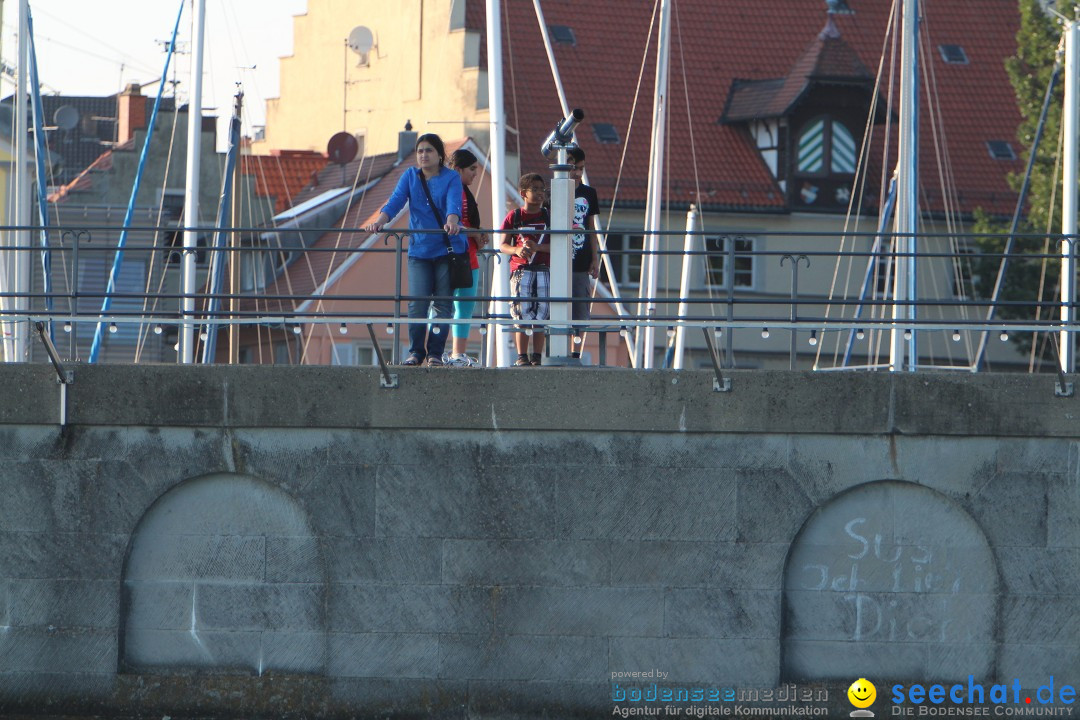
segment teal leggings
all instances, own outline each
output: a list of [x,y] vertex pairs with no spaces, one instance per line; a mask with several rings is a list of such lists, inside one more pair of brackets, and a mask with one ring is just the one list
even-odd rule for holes
[[[466,288],[455,289],[453,295],[461,300],[454,300],[454,319],[468,320],[472,318],[475,304],[475,297],[478,289],[479,269],[472,269],[473,282],[472,287]],[[452,327],[453,338],[465,339],[469,337],[471,325],[463,323],[454,323]]]

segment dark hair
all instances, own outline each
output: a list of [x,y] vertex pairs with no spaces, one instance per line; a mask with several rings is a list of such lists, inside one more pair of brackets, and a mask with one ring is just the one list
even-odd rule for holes
[[432,145],[440,159],[440,164],[445,164],[446,160],[446,156],[444,143],[438,135],[432,133],[428,133],[419,136],[414,147],[414,151],[419,148],[419,143],[426,142]]
[[450,156],[449,167],[456,169],[463,169],[468,168],[477,163],[478,159],[472,152],[466,149],[458,149]]
[[544,177],[537,173],[526,173],[519,178],[518,188],[521,193],[529,189],[533,182],[538,181],[544,185]]
[[574,147],[567,150],[568,156],[574,164],[585,161],[585,151],[579,147]]

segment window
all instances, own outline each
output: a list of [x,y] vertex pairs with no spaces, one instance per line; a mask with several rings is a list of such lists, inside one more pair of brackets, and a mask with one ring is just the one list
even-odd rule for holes
[[814,176],[826,174],[826,168],[832,174],[854,174],[856,168],[857,152],[857,144],[853,135],[848,128],[841,123],[821,116],[805,125],[800,133],[797,148],[797,172]]
[[572,46],[576,46],[576,38],[572,28],[562,25],[549,25],[548,29],[551,40],[553,44],[567,44]]
[[607,233],[607,252],[611,262],[616,281],[620,287],[637,287],[639,283],[642,261],[642,254],[644,238],[643,234],[617,233]]
[[240,256],[240,279],[241,291],[247,292],[264,290],[269,272],[268,260],[265,251],[250,249],[245,249]]
[[733,261],[731,268],[731,281],[735,289],[754,289],[754,271],[755,259],[753,255],[755,248],[755,238],[743,235],[734,234],[708,237],[704,238],[707,254],[707,282],[713,288],[728,289],[728,261]]
[[[115,282],[108,312],[119,316],[139,313],[143,310],[147,266],[145,260],[134,260],[130,258],[121,263]],[[80,258],[78,271],[80,296],[77,301],[78,313],[96,314],[101,310],[113,264],[112,256],[93,255]],[[140,325],[136,323],[118,322],[116,332],[103,334],[111,343],[134,344],[138,337]]]
[[968,64],[969,61],[962,46],[950,44],[948,45],[939,45],[938,50],[945,62],[951,64]]
[[282,341],[274,343],[274,365],[293,365],[293,356],[297,355],[300,348],[300,341],[295,342],[287,341]]
[[992,140],[986,143],[991,157],[998,160],[1015,160],[1017,157],[1011,145],[1008,141]]
[[331,365],[346,366],[378,366],[378,356],[373,347],[350,342],[334,342],[332,348]]
[[464,29],[466,25],[466,0],[452,0],[450,11],[450,19],[449,28],[451,31]]
[[824,165],[825,119],[818,119],[805,128],[799,138],[798,155],[798,171],[804,173],[820,173]]
[[619,144],[620,140],[619,134],[613,125],[608,123],[593,123],[592,128],[597,141],[603,144]]
[[874,266],[874,286],[876,290],[876,297],[885,298],[890,296],[893,283],[893,263],[894,259],[892,255],[884,253],[880,253],[877,257]]
[[839,123],[833,123],[832,127],[833,133],[832,139],[831,172],[838,174],[854,174],[856,169],[856,143],[853,135],[845,126]]
[[354,343],[344,343],[336,342],[332,344],[331,365],[340,366],[349,366],[356,365],[357,348]]

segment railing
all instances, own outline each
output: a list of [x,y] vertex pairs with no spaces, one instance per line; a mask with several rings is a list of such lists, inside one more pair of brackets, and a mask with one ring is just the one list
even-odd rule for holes
[[[717,342],[690,348],[697,354],[704,348],[722,367],[737,367],[737,355],[786,357],[794,368],[797,358],[813,357],[815,369],[884,366],[874,358],[885,334],[905,331],[944,347],[966,339],[965,346],[986,333],[1006,340],[1022,334],[1033,341],[1066,332],[1075,343],[1075,297],[1062,322],[1062,303],[1055,299],[991,299],[978,297],[963,285],[971,278],[953,274],[952,263],[977,261],[995,269],[1003,254],[955,252],[944,245],[988,236],[919,233],[920,243],[931,251],[918,253],[920,272],[949,279],[943,297],[898,302],[876,291],[864,297],[840,297],[833,278],[867,276],[873,289],[891,282],[888,268],[911,257],[891,252],[834,249],[839,239],[868,246],[881,233],[793,233],[760,231],[771,247],[746,250],[729,241],[725,251],[663,249],[656,252],[669,279],[654,298],[622,297],[623,315],[606,309],[571,325],[620,337],[630,347],[636,329],[653,326],[667,332],[652,351],[670,354],[671,339],[678,330],[708,331]],[[315,331],[334,337],[361,325],[384,328],[392,347],[387,361],[399,360],[401,327],[429,321],[404,317],[403,304],[415,299],[403,291],[403,252],[408,231],[396,230],[376,238],[358,228],[191,228],[210,237],[219,231],[238,242],[225,248],[199,247],[202,279],[212,255],[217,252],[247,273],[238,280],[250,288],[196,294],[197,311],[187,316],[181,311],[180,264],[169,260],[184,248],[161,245],[160,238],[189,228],[145,226],[131,228],[124,262],[138,261],[146,272],[129,273],[122,289],[111,294],[115,306],[101,313],[106,276],[115,254],[116,226],[49,227],[52,292],[44,292],[40,245],[28,244],[4,247],[3,259],[31,256],[32,290],[17,292],[10,282],[0,293],[0,319],[7,337],[37,321],[46,324],[69,359],[79,359],[90,330],[102,322],[113,335],[123,328],[141,344],[151,334],[166,338],[186,323],[198,326],[204,336],[218,328],[235,327],[308,337]],[[490,330],[513,330],[514,320],[495,309],[513,299],[492,293],[491,277],[510,257],[487,250],[474,318],[465,322],[480,329],[482,346],[488,346]],[[1027,252],[1009,255],[1010,265],[1027,269],[1050,262],[1044,285],[1052,288],[1058,275],[1058,252]],[[360,281],[342,280],[343,264],[357,254],[393,257],[393,265],[382,261]],[[696,287],[684,296],[677,290],[678,266],[685,257],[698,264]],[[753,290],[735,288],[735,265],[748,263],[757,281]],[[821,360],[826,340],[845,348],[842,362]],[[601,276],[602,288],[593,303],[615,303],[609,280]],[[916,317],[898,324],[892,317],[893,307],[915,307]],[[377,280],[387,287],[383,292],[358,292],[350,288]],[[536,322],[550,333],[569,333],[567,322]],[[717,296],[708,286],[720,266],[725,286]],[[977,369],[970,357],[944,363],[941,367]],[[779,330],[788,334],[787,348],[766,342]],[[1022,236],[1058,247],[1062,236]],[[609,257],[649,255],[641,249],[608,252]],[[39,228],[8,227],[0,232],[24,231],[36,238]],[[393,272],[392,292],[383,278],[370,273]],[[688,233],[673,230],[659,235],[681,239]],[[715,230],[692,233],[703,238],[725,234]],[[289,285],[295,278],[304,278],[303,289]],[[570,297],[550,297],[551,303],[570,302]],[[653,300],[656,312],[640,311]],[[370,339],[377,353],[379,342],[372,332]],[[857,291],[865,283],[847,282]],[[302,359],[290,351],[289,362]],[[304,239],[321,238],[314,246]],[[500,231],[485,230],[496,239]]]

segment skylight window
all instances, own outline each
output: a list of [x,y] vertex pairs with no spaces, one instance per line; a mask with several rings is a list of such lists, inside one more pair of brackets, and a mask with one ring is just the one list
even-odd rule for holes
[[617,131],[613,125],[608,123],[593,123],[592,128],[597,141],[603,144],[617,144],[621,141]]
[[997,140],[993,140],[986,143],[991,157],[1000,160],[1015,160],[1017,157],[1010,143],[1006,141]]
[[564,44],[576,46],[576,38],[572,28],[562,25],[549,25],[548,30],[554,44]]
[[939,45],[938,49],[944,61],[950,64],[968,64],[969,60],[962,46],[958,45]]

